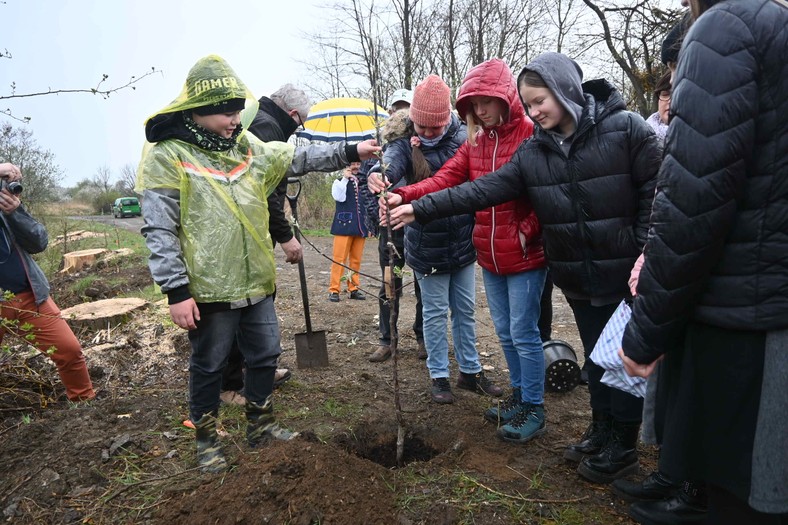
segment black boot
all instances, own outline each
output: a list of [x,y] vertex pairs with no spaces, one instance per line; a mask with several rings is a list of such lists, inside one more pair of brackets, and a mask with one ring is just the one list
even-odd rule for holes
[[216,412],[204,414],[199,420],[194,422],[196,432],[197,454],[197,460],[202,471],[206,473],[217,473],[223,471],[228,467],[220,445],[218,443]]
[[566,459],[575,462],[579,462],[587,456],[599,453],[609,440],[611,428],[612,420],[608,413],[596,410],[592,410],[592,422],[585,432],[582,436],[580,442],[569,446],[565,450],[563,456]]
[[279,426],[274,417],[271,398],[270,395],[262,406],[247,399],[245,410],[248,423],[247,426],[247,440],[250,447],[254,448],[258,446],[262,443],[271,439],[289,440],[299,435],[297,432],[293,433]]
[[637,442],[640,427],[640,423],[624,423],[613,420],[611,432],[611,438],[599,454],[586,457],[580,462],[577,471],[581,476],[592,482],[605,484],[610,483],[614,480],[637,472],[638,468]]
[[663,474],[657,470],[639,482],[634,482],[623,479],[616,479],[612,484],[612,491],[617,495],[627,501],[647,501],[662,500],[674,495],[680,487],[679,484],[673,482]]
[[690,482],[684,482],[680,490],[672,497],[658,501],[646,501],[633,503],[630,507],[629,514],[634,520],[643,525],[688,525],[705,523],[708,508],[704,485]]

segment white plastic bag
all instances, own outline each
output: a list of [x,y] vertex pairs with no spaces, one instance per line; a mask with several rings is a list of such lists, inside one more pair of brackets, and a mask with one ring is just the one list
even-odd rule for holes
[[593,362],[606,370],[601,379],[604,384],[642,398],[645,397],[646,387],[646,378],[632,377],[626,374],[621,358],[617,352],[621,348],[624,330],[631,317],[631,308],[626,302],[622,301],[609,320],[599,338],[590,357]]

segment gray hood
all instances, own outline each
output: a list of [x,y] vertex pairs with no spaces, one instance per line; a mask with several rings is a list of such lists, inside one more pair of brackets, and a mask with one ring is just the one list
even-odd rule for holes
[[583,72],[579,65],[573,60],[564,54],[553,52],[548,52],[540,55],[524,67],[520,74],[521,75],[526,71],[532,71],[538,74],[545,82],[547,86],[561,104],[573,117],[577,128],[585,103],[582,86]]

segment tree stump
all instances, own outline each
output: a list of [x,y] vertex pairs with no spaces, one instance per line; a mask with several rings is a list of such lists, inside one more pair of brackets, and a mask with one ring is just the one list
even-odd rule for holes
[[128,321],[133,311],[146,307],[149,302],[139,298],[114,298],[81,304],[62,310],[61,315],[72,327],[77,328],[103,329],[108,326],[120,324]]
[[106,253],[109,250],[103,249],[86,249],[88,250],[83,250],[71,252],[64,254],[64,266],[60,273],[74,273],[80,271],[85,266],[89,266],[95,264],[96,258],[99,255]]

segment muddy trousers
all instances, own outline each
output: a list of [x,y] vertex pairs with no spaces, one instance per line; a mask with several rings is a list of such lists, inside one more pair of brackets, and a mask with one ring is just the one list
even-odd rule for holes
[[600,379],[606,370],[590,361],[589,357],[597,341],[608,321],[618,306],[618,303],[600,306],[592,305],[590,300],[583,300],[567,298],[574,315],[576,323],[583,345],[589,379],[588,387],[591,398],[591,406],[593,410],[609,414],[614,420],[624,423],[640,423],[642,418],[643,399],[603,384]]
[[[40,351],[46,353],[55,364],[69,400],[74,401],[82,401],[94,398],[95,394],[88,372],[81,345],[67,323],[60,316],[60,310],[51,298],[36,306],[34,294],[30,291],[17,293],[10,301],[0,303],[0,317],[9,322],[13,326],[0,326],[0,343],[7,330],[21,339],[32,336],[31,344]],[[27,331],[22,329],[27,323],[33,327]],[[54,349],[53,353],[49,353],[50,349]]]
[[249,400],[262,405],[273,390],[274,375],[278,357],[281,352],[280,334],[272,296],[268,296],[259,303],[241,308],[202,314],[196,329],[189,331],[189,338],[192,348],[190,363],[189,405],[191,421],[197,421],[205,414],[217,411],[220,403],[219,397],[222,384],[222,373],[227,362],[233,342],[237,338],[237,343],[246,364],[245,385],[245,397]]
[[358,290],[360,286],[359,272],[366,238],[363,237],[336,235],[333,242],[333,260],[337,262],[331,264],[329,293],[341,293],[341,277],[347,269],[339,264],[344,264],[350,268],[352,272],[351,276],[347,281],[347,291],[352,292]]

